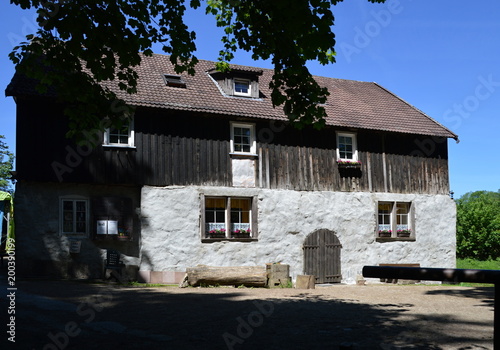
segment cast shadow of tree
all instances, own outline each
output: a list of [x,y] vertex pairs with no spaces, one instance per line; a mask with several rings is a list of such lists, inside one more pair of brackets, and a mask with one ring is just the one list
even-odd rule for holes
[[444,295],[448,295],[452,297],[463,298],[470,298],[477,299],[482,304],[477,304],[480,306],[484,306],[494,308],[494,287],[474,287],[472,288],[464,288],[466,289],[452,288],[446,289],[446,288],[429,291],[428,290],[427,294],[432,295],[437,295],[441,294]]
[[[492,329],[492,324],[455,319],[443,316],[408,313],[414,304],[366,304],[358,300],[338,299],[315,293],[304,292],[284,298],[265,299],[267,294],[248,295],[242,290],[228,288],[185,290],[173,293],[166,289],[155,290],[63,282],[50,282],[55,284],[59,295],[55,299],[72,307],[56,308],[42,320],[36,317],[27,317],[19,328],[19,345],[48,349],[47,344],[55,343],[47,334],[58,335],[64,340],[65,325],[73,321],[80,331],[76,336],[67,337],[66,349],[102,349],[108,347],[124,349],[339,349],[341,344],[353,344],[353,349],[468,349],[462,345],[478,343],[476,335],[465,331],[458,337],[448,336],[444,324],[464,330],[480,327]],[[46,290],[26,285],[24,291],[50,297],[50,288]],[[28,309],[32,314],[39,303],[39,299],[31,306],[29,302],[19,306],[19,313]]]

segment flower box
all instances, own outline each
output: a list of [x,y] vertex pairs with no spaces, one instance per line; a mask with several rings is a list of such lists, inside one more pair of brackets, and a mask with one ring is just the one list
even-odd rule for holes
[[392,235],[392,230],[380,230],[378,234],[379,234],[379,237],[391,237]]
[[224,238],[226,237],[225,233],[208,233],[208,237],[211,238]]
[[226,229],[215,229],[207,232],[207,237],[212,238],[225,238],[226,236]]
[[411,233],[411,230],[398,230],[397,233],[397,237],[410,237]]
[[250,238],[251,232],[251,230],[249,229],[245,230],[239,229],[241,230],[236,230],[232,232],[232,237],[235,238]]
[[357,169],[361,167],[361,162],[359,161],[354,161],[338,160],[337,163],[339,168],[342,169]]

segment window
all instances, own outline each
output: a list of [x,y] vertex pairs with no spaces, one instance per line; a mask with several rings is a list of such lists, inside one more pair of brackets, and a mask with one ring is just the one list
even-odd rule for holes
[[344,160],[357,161],[358,159],[357,149],[356,134],[352,133],[337,133],[337,160]]
[[412,206],[410,202],[379,202],[377,211],[378,221],[378,237],[389,237],[393,238],[402,237],[414,237],[412,227]]
[[168,74],[164,74],[163,76],[165,84],[168,86],[178,88],[186,88],[186,83],[182,78],[181,76],[177,75]]
[[251,124],[231,123],[231,139],[230,143],[231,153],[242,154],[256,154],[255,125]]
[[251,96],[251,85],[249,80],[238,79],[234,79],[234,95],[239,96]]
[[134,124],[132,119],[129,123],[125,123],[121,128],[111,127],[107,129],[104,134],[104,146],[125,147],[134,147]]
[[85,235],[88,233],[88,223],[89,219],[88,200],[86,199],[64,198],[60,200],[60,208],[61,212],[60,217],[60,224],[62,234]]
[[218,238],[256,238],[255,232],[256,230],[256,223],[252,207],[254,202],[253,198],[227,197],[204,197],[204,209],[202,237],[211,239]]

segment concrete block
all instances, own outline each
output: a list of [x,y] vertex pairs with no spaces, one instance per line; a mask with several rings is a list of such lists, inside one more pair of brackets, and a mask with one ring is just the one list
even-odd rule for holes
[[297,276],[296,285],[295,289],[315,289],[315,276],[313,275],[299,275]]

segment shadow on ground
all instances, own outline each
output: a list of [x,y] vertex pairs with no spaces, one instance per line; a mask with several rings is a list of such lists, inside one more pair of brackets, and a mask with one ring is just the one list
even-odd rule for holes
[[[30,281],[17,282],[16,311],[16,348],[29,349],[193,349],[339,349],[340,345],[354,344],[353,349],[488,349],[480,346],[466,347],[462,344],[472,344],[470,336],[465,330],[459,337],[448,337],[441,334],[440,325],[453,323],[453,327],[466,330],[477,326],[492,327],[490,323],[479,324],[462,320],[454,320],[449,317],[408,313],[415,305],[408,303],[366,304],[359,300],[337,299],[307,292],[298,293],[288,297],[267,299],[264,293],[248,295],[245,290],[224,288],[210,289],[188,289],[172,291],[168,289],[126,288],[113,285],[63,281]],[[460,291],[458,297],[473,297],[486,303],[493,302],[488,290]],[[1,308],[4,317],[8,306],[3,296]]]

